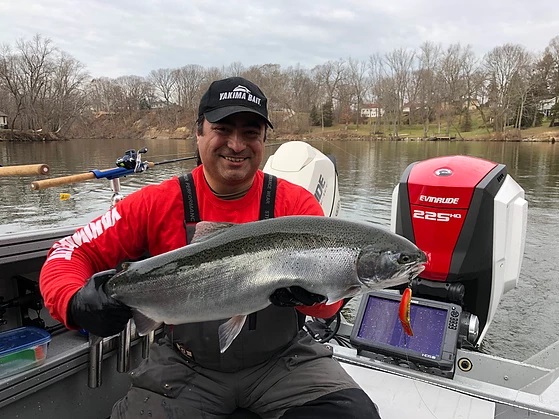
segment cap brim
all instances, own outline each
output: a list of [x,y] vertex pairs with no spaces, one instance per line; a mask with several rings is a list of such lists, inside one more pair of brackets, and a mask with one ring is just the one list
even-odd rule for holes
[[204,113],[206,120],[212,123],[218,122],[222,119],[234,114],[242,112],[248,112],[256,114],[263,118],[268,126],[273,129],[273,125],[268,119],[268,118],[261,113],[253,109],[247,107],[241,106],[226,106],[228,107],[223,107]]

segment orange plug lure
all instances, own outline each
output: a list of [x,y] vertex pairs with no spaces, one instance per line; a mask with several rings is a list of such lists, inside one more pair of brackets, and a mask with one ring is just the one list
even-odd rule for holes
[[408,287],[403,292],[399,307],[399,318],[403,329],[405,333],[409,336],[413,336],[413,333],[410,321],[411,300],[412,296],[412,291],[410,287]]

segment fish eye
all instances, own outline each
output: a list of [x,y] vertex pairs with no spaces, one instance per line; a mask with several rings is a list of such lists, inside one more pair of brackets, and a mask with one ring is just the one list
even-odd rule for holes
[[407,264],[411,262],[412,260],[411,256],[407,254],[400,254],[399,259],[398,257],[398,262],[401,264]]

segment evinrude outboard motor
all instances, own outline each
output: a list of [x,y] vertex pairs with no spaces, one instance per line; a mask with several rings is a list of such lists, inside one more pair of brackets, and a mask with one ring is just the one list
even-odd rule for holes
[[434,158],[411,164],[405,171],[393,194],[391,227],[393,231],[411,240],[428,255],[427,267],[412,284],[414,296],[460,304],[466,313],[460,320],[460,326],[466,329],[467,340],[476,347],[480,345],[494,316],[502,295],[516,286],[519,277],[524,248],[527,220],[527,203],[524,197],[524,191],[507,173],[507,166],[478,158],[458,155]]
[[263,171],[301,186],[311,192],[320,203],[326,216],[337,216],[340,208],[337,173],[334,161],[307,143],[299,141],[293,141],[282,144],[268,159],[264,167]]

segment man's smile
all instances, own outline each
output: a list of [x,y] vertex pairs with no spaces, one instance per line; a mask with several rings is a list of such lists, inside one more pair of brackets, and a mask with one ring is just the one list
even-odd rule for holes
[[225,159],[231,162],[238,163],[240,163],[249,158],[247,157],[237,157],[221,156]]

